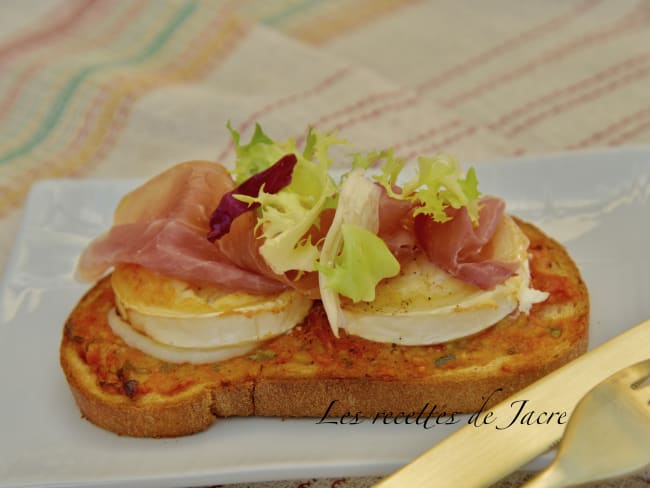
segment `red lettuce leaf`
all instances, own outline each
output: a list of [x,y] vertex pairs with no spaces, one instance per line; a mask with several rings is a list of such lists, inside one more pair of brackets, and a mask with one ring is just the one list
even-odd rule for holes
[[263,186],[266,193],[276,193],[285,187],[291,182],[292,173],[297,160],[295,154],[287,154],[267,169],[252,176],[243,182],[235,189],[223,195],[219,204],[210,216],[210,231],[207,236],[208,240],[212,242],[219,239],[228,233],[235,218],[244,213],[256,208],[260,205],[256,203],[250,205],[235,198],[234,195],[241,194],[256,198]]

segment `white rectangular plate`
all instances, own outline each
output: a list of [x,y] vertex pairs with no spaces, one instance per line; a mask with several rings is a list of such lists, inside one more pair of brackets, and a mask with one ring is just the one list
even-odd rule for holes
[[[182,438],[161,440],[118,437],[81,419],[58,364],[58,347],[65,318],[87,288],[73,279],[76,257],[89,240],[110,226],[112,212],[119,198],[138,182],[130,181],[43,180],[34,186],[26,207],[24,219],[0,289],[0,486],[189,486],[279,479],[387,474],[411,460],[462,425],[389,425],[367,422],[357,425],[317,424],[317,419],[293,420],[250,418],[220,420],[204,433]],[[650,148],[639,148],[562,154],[476,164],[482,192],[504,197],[509,212],[531,221],[565,245],[578,264],[590,290],[592,309],[590,348],[601,343],[650,316]]]

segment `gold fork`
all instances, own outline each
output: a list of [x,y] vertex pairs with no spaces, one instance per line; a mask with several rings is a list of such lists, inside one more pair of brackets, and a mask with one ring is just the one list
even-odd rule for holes
[[621,370],[599,384],[587,393],[576,406],[560,443],[556,458],[548,467],[524,486],[530,488],[551,487],[556,488],[615,478],[639,471],[650,465],[650,358]]

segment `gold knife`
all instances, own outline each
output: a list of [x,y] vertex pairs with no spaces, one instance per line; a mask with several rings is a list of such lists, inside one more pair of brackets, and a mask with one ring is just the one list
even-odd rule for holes
[[382,488],[412,486],[459,487],[478,487],[489,486],[549,450],[561,437],[569,417],[579,400],[593,387],[619,370],[650,357],[650,318],[567,364],[527,387],[494,407],[469,418],[466,425],[375,486]]

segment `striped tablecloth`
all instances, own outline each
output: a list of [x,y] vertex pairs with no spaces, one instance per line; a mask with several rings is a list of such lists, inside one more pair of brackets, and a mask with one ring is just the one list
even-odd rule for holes
[[[276,138],[295,136],[300,142],[309,124],[323,130],[336,129],[359,149],[393,146],[404,157],[446,150],[467,161],[595,147],[650,143],[650,1],[642,0],[459,1],[455,0],[229,0],[23,0],[0,2],[0,274],[13,243],[27,193],[34,182],[44,178],[107,178],[148,177],[179,161],[199,158],[231,163],[234,156],[225,125],[228,120],[247,135],[257,120]],[[291,481],[287,486],[369,486],[373,479]],[[646,485],[645,477],[626,480],[627,486]]]

